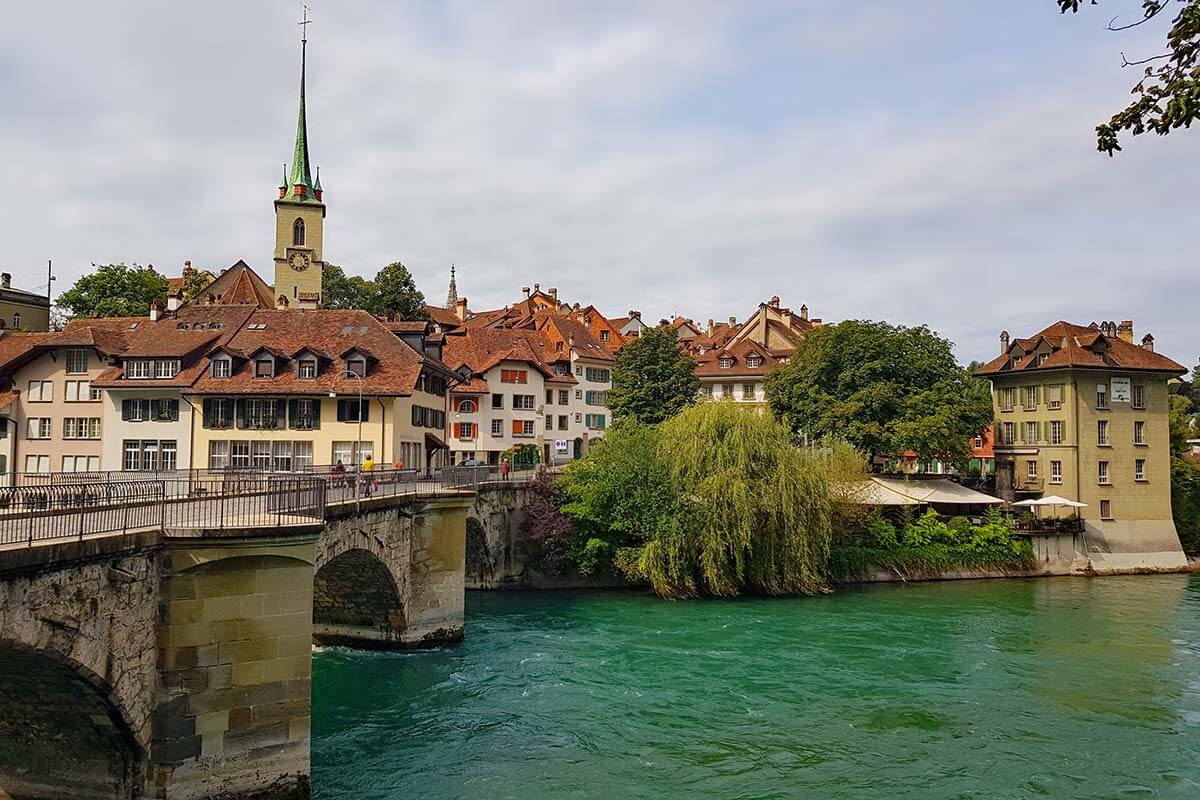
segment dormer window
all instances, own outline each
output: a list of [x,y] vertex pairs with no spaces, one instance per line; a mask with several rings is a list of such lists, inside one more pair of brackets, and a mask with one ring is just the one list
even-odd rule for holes
[[232,360],[227,357],[219,357],[213,359],[211,366],[211,373],[213,378],[230,378],[232,371]]
[[180,369],[180,360],[162,360],[155,363],[155,378],[164,379],[174,378]]
[[267,356],[255,358],[254,365],[254,378],[273,378],[275,369],[274,358]]
[[719,359],[719,369],[728,369],[732,368],[733,363],[733,359],[729,357],[723,357]]
[[603,329],[600,333],[600,341],[605,342],[609,341],[610,336],[609,331]]
[[366,376],[366,359],[360,355],[354,355],[346,359],[346,371],[349,376],[353,377],[362,378]]
[[298,378],[303,379],[312,379],[316,378],[317,372],[317,360],[314,358],[301,358],[298,363]]
[[1037,366],[1043,365],[1049,357],[1049,353],[1042,353],[1037,356],[1037,360],[1036,362]]
[[752,356],[747,358],[747,368],[756,368],[762,365],[762,360],[760,357]]

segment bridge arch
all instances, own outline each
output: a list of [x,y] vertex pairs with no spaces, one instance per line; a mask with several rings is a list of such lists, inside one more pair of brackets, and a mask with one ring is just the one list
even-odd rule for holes
[[407,616],[399,587],[387,565],[381,557],[367,549],[353,547],[346,549],[319,566],[314,576],[313,603],[313,639],[320,644],[352,644],[360,648],[376,641],[380,647],[398,646],[401,634],[407,627]]
[[7,639],[0,641],[0,796],[54,800],[78,798],[123,800],[135,796],[141,785],[147,755],[134,733],[130,718],[109,687],[87,668],[58,653]]

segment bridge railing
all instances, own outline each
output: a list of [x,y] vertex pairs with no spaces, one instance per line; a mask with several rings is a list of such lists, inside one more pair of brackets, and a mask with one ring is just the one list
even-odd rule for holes
[[119,534],[142,530],[188,529],[199,530],[278,526],[323,521],[325,514],[327,481],[313,476],[260,476],[228,475],[217,477],[193,477],[137,481],[131,480],[0,487],[0,545],[32,544],[36,541]]

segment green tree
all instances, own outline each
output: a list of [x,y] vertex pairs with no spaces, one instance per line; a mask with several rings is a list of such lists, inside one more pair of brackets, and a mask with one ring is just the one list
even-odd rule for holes
[[[1189,127],[1200,114],[1200,0],[1141,0],[1141,17],[1129,23],[1118,24],[1115,16],[1108,26],[1110,31],[1124,31],[1155,21],[1169,9],[1178,9],[1166,34],[1165,51],[1129,61],[1122,52],[1122,66],[1144,67],[1132,92],[1136,97],[1126,108],[1116,113],[1108,122],[1096,126],[1097,149],[1112,156],[1121,149],[1117,135],[1123,131],[1135,136],[1150,131],[1164,136],[1181,127]],[[1083,0],[1055,0],[1062,13],[1077,13]],[[1092,5],[1098,4],[1098,0],[1091,0]]]
[[425,302],[424,295],[418,290],[408,269],[401,262],[393,262],[382,269],[376,276],[374,282],[376,294],[373,312],[391,318],[403,320],[424,320],[428,318],[424,308]]
[[898,454],[910,449],[926,460],[935,458],[961,462],[966,453],[967,440],[981,433],[992,418],[991,400],[983,382],[973,378],[954,361],[951,343],[924,326],[910,328],[879,322],[852,320],[817,328],[806,336],[789,362],[766,377],[767,396],[771,409],[794,431],[812,439],[841,438],[872,457]]
[[375,303],[377,294],[374,283],[356,275],[347,276],[342,268],[326,261],[322,268],[322,308],[341,309],[371,309]]
[[616,419],[629,418],[648,423],[659,423],[696,401],[701,384],[695,374],[696,362],[678,346],[677,331],[670,328],[653,328],[643,332],[642,336],[623,346],[617,354],[612,375],[612,389],[608,392],[607,401]]
[[1174,522],[1184,550],[1191,552],[1200,551],[1200,466],[1181,458],[1172,458],[1171,469],[1171,498]]
[[1169,397],[1169,427],[1171,451],[1174,456],[1182,455],[1190,450],[1187,440],[1191,438],[1196,438],[1197,434],[1194,424],[1194,407],[1192,401],[1182,395],[1174,394]]
[[205,270],[199,270],[189,264],[184,267],[182,274],[182,297],[185,302],[191,301],[200,295],[214,279],[213,274]]
[[68,290],[62,293],[55,302],[58,306],[69,310],[71,316],[91,318],[148,315],[150,304],[157,302],[161,308],[165,306],[168,281],[151,266],[127,265],[120,263],[100,266],[92,265],[95,269],[82,277]]

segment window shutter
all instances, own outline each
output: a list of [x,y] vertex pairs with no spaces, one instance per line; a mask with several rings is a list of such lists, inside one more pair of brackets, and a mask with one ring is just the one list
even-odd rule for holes
[[370,417],[370,401],[365,398],[360,402],[359,413],[361,421],[368,422]]
[[243,398],[235,401],[236,416],[238,420],[238,426],[242,428],[249,428],[249,421],[247,418],[247,400]]
[[461,423],[457,422],[453,424],[453,436],[456,438],[461,438]]
[[144,399],[138,402],[142,403],[142,420],[152,419],[151,415],[152,405],[150,399]]
[[312,429],[319,429],[320,424],[321,401],[318,399],[314,399],[311,404],[310,408],[311,418],[311,425]]
[[121,406],[121,417],[123,421],[128,421],[131,417],[131,404],[133,401],[129,399],[123,399]]
[[175,399],[171,399],[168,401],[169,405],[169,415],[171,420],[175,421],[179,419],[179,400]]
[[203,427],[207,428],[211,428],[215,426],[214,399],[204,399],[202,403],[203,423]]
[[346,400],[337,400],[337,422],[345,422],[347,418],[347,413]]
[[287,402],[287,411],[289,423],[289,427],[295,429],[298,423],[299,409],[299,402],[295,399],[289,399]]
[[150,409],[149,418],[156,421],[158,420],[162,411],[162,407],[163,401],[158,399],[150,399]]
[[523,428],[521,420],[514,420],[513,425],[513,435],[519,435],[523,432]]
[[278,430],[284,428],[286,424],[285,415],[285,404],[281,401],[276,400],[275,403],[275,426]]

